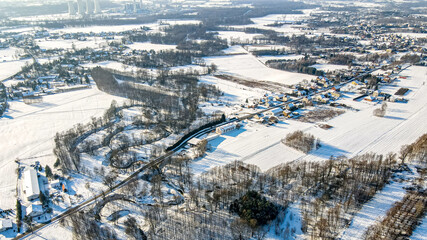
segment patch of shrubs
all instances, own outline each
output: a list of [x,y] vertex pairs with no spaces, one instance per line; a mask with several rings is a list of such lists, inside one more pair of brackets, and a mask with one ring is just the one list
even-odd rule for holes
[[307,153],[313,149],[318,149],[316,148],[320,147],[320,143],[319,139],[317,139],[312,135],[299,130],[292,133],[287,134],[285,138],[283,140],[282,138],[282,143],[288,146],[296,149],[305,153]]
[[255,227],[263,225],[276,218],[278,214],[278,207],[274,204],[270,202],[264,197],[255,191],[248,191],[247,193],[238,199],[234,200],[229,209],[231,213],[236,213],[252,227]]

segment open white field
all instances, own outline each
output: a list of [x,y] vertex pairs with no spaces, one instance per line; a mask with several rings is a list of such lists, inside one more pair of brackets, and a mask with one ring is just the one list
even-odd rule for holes
[[153,28],[158,27],[158,24],[154,23],[149,23],[151,24],[140,24],[118,25],[104,25],[98,26],[78,27],[74,27],[57,29],[50,31],[53,33],[75,33],[84,32],[88,33],[93,32],[93,33],[112,32],[119,32],[128,31],[136,29],[140,29],[143,27],[148,27],[152,29]]
[[156,51],[169,50],[174,50],[176,49],[176,45],[157,44],[155,44],[148,42],[138,42],[131,44],[127,45],[125,45],[131,49],[129,50],[144,50],[148,51],[152,50]]
[[7,61],[12,61],[20,59],[18,57],[19,55],[24,53],[24,50],[19,48],[11,47],[9,48],[1,49],[0,52],[0,62]]
[[[122,72],[136,73],[139,71],[145,71],[150,75],[154,77],[156,77],[158,73],[158,70],[153,68],[142,68],[125,64],[119,62],[113,61],[103,61],[101,62],[84,64],[81,66],[88,68],[102,67],[105,68]],[[207,67],[205,67],[197,65],[183,65],[185,66],[180,66],[172,67],[169,69],[171,73],[186,72],[192,71],[197,71],[202,74],[206,73],[207,71]]]
[[121,102],[121,98],[111,96],[100,91],[95,86],[90,89],[71,92],[53,95],[45,96],[42,103],[30,105],[27,105],[22,102],[10,102],[10,109],[0,121],[0,137],[1,141],[0,162],[0,203],[0,209],[7,209],[14,208],[16,201],[15,193],[17,178],[15,171],[18,165],[14,161],[19,158],[23,163],[38,161],[44,166],[48,163],[52,166],[55,159],[52,153],[54,144],[53,138],[57,132],[65,131],[78,123],[85,123],[95,116],[101,116],[114,98]]
[[228,48],[223,50],[222,52],[225,54],[229,55],[238,54],[245,54],[249,52],[240,45],[233,45]]
[[[272,14],[261,17],[255,18],[250,19],[255,23],[246,25],[235,25],[231,27],[240,30],[246,28],[256,28],[268,30],[272,30],[280,33],[286,36],[299,35],[305,34],[308,36],[312,36],[324,34],[330,34],[330,30],[325,28],[321,28],[314,30],[307,30],[308,26],[304,21],[312,18],[311,14],[322,11],[318,9],[304,9],[301,14]],[[278,26],[273,26],[271,25],[278,23],[284,25]]]
[[5,33],[22,33],[31,32],[40,29],[40,27],[2,27],[1,29],[0,27],[0,32]]
[[138,70],[142,70],[142,68],[140,68],[133,66],[127,65],[119,62],[113,61],[103,61],[101,62],[84,64],[81,66],[88,68],[102,67],[105,68],[118,71],[129,72],[137,72]]
[[73,27],[57,29],[51,30],[52,33],[77,33],[82,32],[89,33],[116,32],[116,33],[121,32],[135,30],[139,30],[145,27],[149,28],[151,32],[158,32],[162,27],[166,27],[172,25],[194,24],[198,24],[201,22],[197,20],[173,19],[166,19],[168,20],[163,19],[156,22],[141,24],[114,25],[101,25],[97,26],[79,27]]
[[400,33],[393,33],[393,34],[404,37],[413,38],[427,38],[427,33],[409,33],[404,32]]
[[305,79],[310,80],[315,78],[315,76],[304,74],[290,72],[269,68],[262,63],[255,57],[249,54],[244,55],[222,56],[204,58],[207,64],[213,63],[218,66],[219,73],[222,73],[232,75],[250,80],[274,82],[289,85],[295,84],[300,82]]
[[119,39],[111,40],[106,40],[99,37],[96,37],[92,38],[88,38],[88,39],[84,41],[80,41],[75,39],[69,40],[37,40],[36,43],[41,49],[47,49],[45,50],[56,49],[72,49],[73,47],[77,49],[90,48],[94,49],[98,49],[106,47],[108,47],[108,43],[114,41],[119,41]]
[[8,61],[4,62],[0,62],[0,81],[2,81],[8,78],[21,71],[22,67],[26,65],[27,64],[31,64],[33,60],[29,59],[24,59],[26,60]]
[[[72,240],[73,238],[72,232],[70,229],[60,226],[58,222],[51,224],[34,234],[30,235],[26,238],[24,239],[31,240],[43,240],[47,239],[52,240]],[[1,234],[0,237],[1,239]]]
[[305,57],[302,55],[296,55],[292,54],[290,55],[285,55],[267,56],[268,55],[264,56],[257,57],[261,62],[265,63],[270,60],[299,60]]
[[247,43],[251,42],[254,38],[259,37],[264,35],[260,34],[254,34],[236,31],[218,31],[218,36],[219,38],[227,40],[230,43],[234,41],[235,42],[243,43]]
[[202,22],[198,20],[194,20],[176,19],[161,19],[157,21],[157,22],[162,25],[197,25],[201,23]]
[[[263,171],[280,164],[296,160],[304,160],[321,161],[327,159],[331,156],[345,155],[350,157],[359,154],[370,152],[385,154],[389,152],[398,152],[401,146],[415,141],[418,137],[427,132],[427,97],[427,86],[423,84],[426,80],[427,67],[411,67],[400,74],[409,77],[405,80],[396,81],[397,86],[389,87],[385,90],[395,93],[400,87],[407,87],[411,89],[410,93],[405,97],[409,99],[409,103],[388,103],[388,110],[385,118],[372,117],[372,111],[380,106],[372,103],[355,102],[348,97],[340,101],[350,103],[361,111],[349,111],[327,122],[333,128],[326,131],[311,124],[290,120],[268,127],[252,123],[246,124],[243,129],[223,135],[211,142],[212,150],[203,158],[193,162],[194,172],[198,174],[212,167],[226,164],[235,160],[241,160],[247,163],[258,165]],[[310,133],[321,140],[322,147],[306,155],[283,145],[279,142],[286,134],[297,130],[302,130]]]
[[240,84],[217,78],[216,77],[207,75],[200,78],[200,83],[214,85],[225,94],[219,98],[219,101],[213,101],[205,103],[200,104],[199,106],[204,112],[209,114],[218,111],[223,111],[227,116],[231,116],[233,114],[238,114],[249,113],[247,109],[243,109],[239,107],[235,107],[243,103],[247,99],[255,98],[259,98],[265,94],[267,91],[255,88],[251,88]]
[[284,162],[288,159],[294,159],[303,155],[301,153],[280,143],[280,141],[286,134],[296,130],[303,130],[312,125],[294,121],[291,123],[280,123],[269,127],[255,123],[250,122],[242,128],[220,136],[210,142],[211,148],[203,158],[197,160],[192,163],[193,173],[197,175],[214,167],[224,165],[236,160],[240,160],[248,163],[258,165],[264,171],[272,167]]

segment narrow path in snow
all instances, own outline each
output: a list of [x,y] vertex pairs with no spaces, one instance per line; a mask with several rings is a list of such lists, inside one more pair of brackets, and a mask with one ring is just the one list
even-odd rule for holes
[[384,187],[383,190],[376,194],[372,200],[365,204],[362,208],[354,217],[349,227],[344,231],[339,239],[346,240],[358,240],[363,239],[364,234],[368,228],[377,222],[382,220],[385,216],[388,210],[392,207],[395,202],[402,200],[406,193],[405,187],[410,185],[410,181],[408,179],[416,175],[412,173],[404,172],[400,176],[405,176],[405,180],[401,182],[394,181],[390,184]]

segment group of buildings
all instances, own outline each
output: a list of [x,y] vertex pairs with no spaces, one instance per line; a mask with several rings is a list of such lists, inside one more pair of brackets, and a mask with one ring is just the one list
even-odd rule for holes
[[[25,211],[25,216],[31,217],[33,219],[39,219],[36,221],[44,221],[48,219],[42,216],[45,212],[46,205],[43,205],[41,197],[41,182],[38,171],[35,169],[40,167],[38,164],[37,166],[28,168],[23,171],[22,176],[22,192],[24,195],[21,202],[26,206]],[[8,218],[0,218],[0,232],[8,230],[13,228],[13,223],[12,219]],[[64,182],[58,179],[50,183],[50,188],[54,188],[61,191],[66,192],[67,190]]]

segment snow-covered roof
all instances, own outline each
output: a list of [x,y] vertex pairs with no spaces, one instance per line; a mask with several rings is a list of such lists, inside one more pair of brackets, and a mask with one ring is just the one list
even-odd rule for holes
[[223,131],[223,132],[231,130],[235,128],[236,128],[236,124],[234,123],[230,123],[225,125],[224,125],[217,128],[217,130]]
[[29,169],[25,171],[23,176],[24,178],[24,189],[27,196],[27,198],[38,197],[40,191],[37,174],[36,170],[32,168]]
[[0,219],[0,230],[5,230],[11,228],[12,228],[12,220],[10,219]]
[[281,112],[284,111],[280,108],[274,108],[276,109],[272,109],[269,111],[273,114],[283,113]]
[[189,140],[188,143],[189,144],[195,146],[199,144],[199,143],[202,139],[197,138],[193,138]]
[[43,209],[42,205],[38,204],[32,204],[26,209],[27,215],[34,216],[32,217],[37,216],[43,214]]

